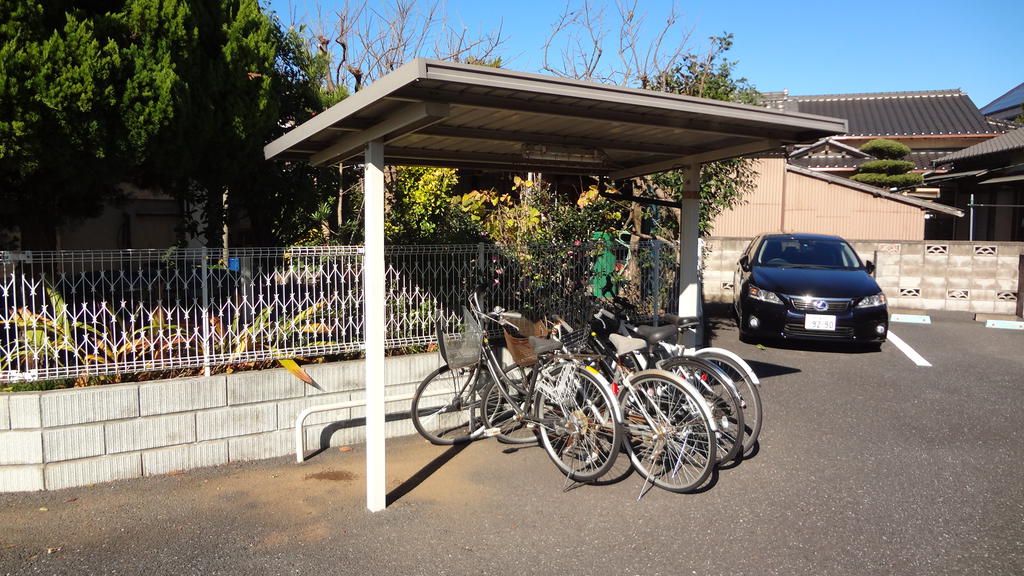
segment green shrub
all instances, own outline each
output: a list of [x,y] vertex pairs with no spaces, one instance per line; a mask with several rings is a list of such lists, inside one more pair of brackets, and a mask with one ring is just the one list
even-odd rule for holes
[[923,176],[917,173],[899,174],[894,175],[875,173],[862,173],[851,176],[851,179],[859,182],[884,188],[901,188],[917,186],[923,184]]
[[910,152],[910,148],[902,143],[893,140],[885,139],[874,139],[861,146],[860,150],[877,158],[894,160],[903,158]]
[[901,160],[876,160],[862,163],[859,167],[860,173],[873,173],[893,175],[904,174],[916,168],[913,162]]

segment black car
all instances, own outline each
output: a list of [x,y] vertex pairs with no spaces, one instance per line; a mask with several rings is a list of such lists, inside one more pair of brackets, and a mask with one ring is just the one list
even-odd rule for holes
[[871,261],[862,262],[848,242],[837,236],[809,234],[766,234],[754,238],[741,256],[734,280],[734,300],[741,336],[744,340],[767,338],[846,341],[879,344],[885,341],[888,328],[888,313],[885,296],[873,277],[874,265]]

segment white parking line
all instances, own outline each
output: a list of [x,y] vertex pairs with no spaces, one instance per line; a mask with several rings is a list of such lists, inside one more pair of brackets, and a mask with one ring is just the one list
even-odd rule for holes
[[894,344],[910,359],[918,366],[930,367],[932,365],[904,341],[891,331],[889,331],[888,334],[887,339]]

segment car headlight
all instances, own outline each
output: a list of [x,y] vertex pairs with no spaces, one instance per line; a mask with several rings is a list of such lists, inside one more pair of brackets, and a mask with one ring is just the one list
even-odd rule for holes
[[783,303],[781,299],[774,293],[770,291],[762,289],[752,284],[749,284],[747,290],[748,296],[756,300],[782,305]]
[[865,308],[883,306],[886,304],[886,298],[883,292],[863,298],[856,306],[858,308]]

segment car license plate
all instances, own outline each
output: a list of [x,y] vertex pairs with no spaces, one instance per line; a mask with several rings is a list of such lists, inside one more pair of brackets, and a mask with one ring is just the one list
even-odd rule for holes
[[827,315],[807,314],[805,317],[805,329],[811,330],[830,331],[835,331],[836,327],[836,317],[832,315]]

